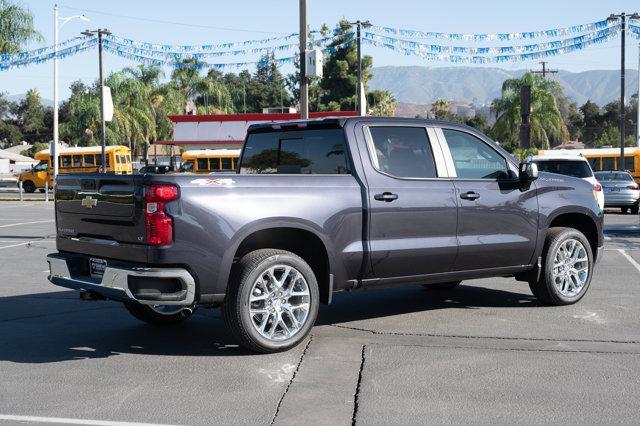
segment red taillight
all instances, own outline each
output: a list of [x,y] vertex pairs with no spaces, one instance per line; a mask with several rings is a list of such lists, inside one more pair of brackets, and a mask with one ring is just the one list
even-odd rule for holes
[[639,190],[640,188],[638,185],[630,185],[626,187],[629,189],[634,190]]
[[597,183],[595,183],[593,188],[594,190],[594,191],[598,192],[602,191],[602,187],[601,184]]
[[177,187],[170,185],[152,185],[146,187],[145,200],[146,198],[146,216],[147,238],[147,243],[151,245],[167,245],[172,243],[173,239],[173,221],[171,217],[164,212],[165,203],[177,199],[179,195]]

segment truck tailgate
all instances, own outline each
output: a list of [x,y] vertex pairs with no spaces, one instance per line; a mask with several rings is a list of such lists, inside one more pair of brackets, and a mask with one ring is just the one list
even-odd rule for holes
[[143,184],[140,176],[114,175],[62,175],[58,177],[56,184],[56,217],[58,237],[63,237],[75,239],[93,239],[123,243],[144,244],[146,239],[146,228],[144,212]]

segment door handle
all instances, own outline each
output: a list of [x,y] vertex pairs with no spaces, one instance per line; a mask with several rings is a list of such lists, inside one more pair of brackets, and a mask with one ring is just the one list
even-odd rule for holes
[[467,200],[475,200],[479,198],[480,198],[480,194],[477,193],[472,191],[468,191],[468,192],[460,194],[460,198]]
[[375,194],[374,197],[375,200],[387,202],[391,202],[397,199],[398,199],[398,195],[390,192],[385,192],[381,194]]

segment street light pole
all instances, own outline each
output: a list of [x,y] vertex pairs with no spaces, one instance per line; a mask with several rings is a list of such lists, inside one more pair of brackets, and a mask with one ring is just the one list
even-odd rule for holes
[[91,31],[89,29],[81,34],[89,36],[97,33],[98,37],[99,63],[100,98],[101,120],[101,159],[102,157],[101,168],[102,173],[106,173],[107,164],[106,161],[106,127],[104,101],[104,86],[103,63],[103,35],[111,35],[110,31],[106,29],[100,29]]
[[60,18],[57,3],[54,6],[54,57],[53,61],[54,65],[53,77],[54,75],[53,90],[53,100],[54,104],[53,113],[53,143],[50,155],[53,165],[53,171],[54,183],[58,173],[59,166],[58,162],[59,152],[58,148],[59,142],[59,104],[58,81],[58,58],[57,58],[59,35],[59,29],[68,22],[74,19],[81,19],[88,22],[90,19],[83,15],[78,15]]
[[361,41],[361,28],[364,27],[366,28],[371,26],[371,24],[368,20],[364,21],[357,20],[357,21],[348,23],[352,25],[356,25],[357,61],[357,72],[356,109],[360,115],[365,115],[367,111],[364,111],[363,93],[362,92],[363,88],[362,79],[362,64]]
[[637,113],[636,130],[637,142],[637,146],[640,147],[640,42],[638,45],[638,86],[637,109]]
[[301,119],[308,119],[309,115],[308,94],[308,79],[306,75],[306,60],[307,38],[307,23],[306,0],[300,0],[299,5],[299,22],[300,28],[299,32],[300,44],[299,48],[300,50],[300,107],[300,113]]
[[637,13],[626,14],[624,11],[620,14],[611,14],[608,19],[610,21],[614,21],[620,18],[621,24],[621,63],[620,86],[620,120],[619,124],[620,136],[620,157],[618,163],[618,170],[623,171],[625,170],[625,159],[624,155],[625,141],[625,119],[626,121],[625,112],[625,50],[626,28],[626,20],[627,16],[631,19],[639,19],[640,15]]

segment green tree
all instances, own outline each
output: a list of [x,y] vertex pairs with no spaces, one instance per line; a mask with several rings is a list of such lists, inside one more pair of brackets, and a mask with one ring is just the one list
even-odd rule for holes
[[528,72],[521,78],[508,79],[503,84],[501,98],[495,99],[492,104],[492,111],[496,117],[496,121],[491,130],[492,136],[506,147],[512,149],[518,147],[519,129],[521,123],[520,106],[520,88],[524,85],[531,85],[531,113],[530,117],[532,146],[541,149],[547,149],[552,146],[557,145],[566,140],[568,134],[557,105],[556,96],[562,93],[562,89],[557,82],[547,80],[540,75]]
[[41,42],[45,40],[40,33],[35,30],[33,23],[33,15],[29,10],[14,2],[7,0],[0,0],[0,54],[13,53],[18,52],[25,49],[24,45],[31,41]]
[[487,133],[490,129],[487,118],[484,114],[477,113],[472,117],[465,119],[465,124],[469,126],[474,128],[483,133]]
[[99,92],[97,85],[89,87],[80,81],[74,81],[70,87],[71,93],[69,98],[61,104],[60,111],[60,138],[68,144],[82,146],[90,146],[99,144],[99,135],[101,119],[100,112]]
[[17,123],[23,135],[31,142],[47,142],[51,139],[50,126],[48,129],[45,123],[45,118],[48,110],[43,106],[41,97],[37,90],[30,88],[22,100],[14,106],[14,113],[17,119]]
[[260,59],[255,72],[249,83],[248,91],[249,97],[248,102],[252,111],[259,112],[264,108],[275,107],[281,106],[286,107],[290,106],[291,100],[290,95],[286,88],[286,82],[284,77],[279,70],[273,53],[263,55]]
[[[341,48],[327,57],[324,63],[323,77],[320,83],[321,95],[320,93],[321,109],[326,110],[355,110],[356,105],[357,73],[357,53],[355,43]],[[343,18],[336,27],[336,35],[330,46],[336,46],[342,44],[346,40],[340,35],[352,31],[352,26]],[[372,76],[370,69],[373,63],[371,56],[365,54],[362,58],[362,79],[365,91]]]
[[11,111],[15,110],[16,106],[14,102],[8,100],[5,93],[0,92],[0,148],[6,148],[20,143],[22,139],[22,134],[19,128],[13,119]]
[[367,93],[367,107],[369,114],[376,116],[394,116],[397,108],[397,99],[387,90],[375,90]]

